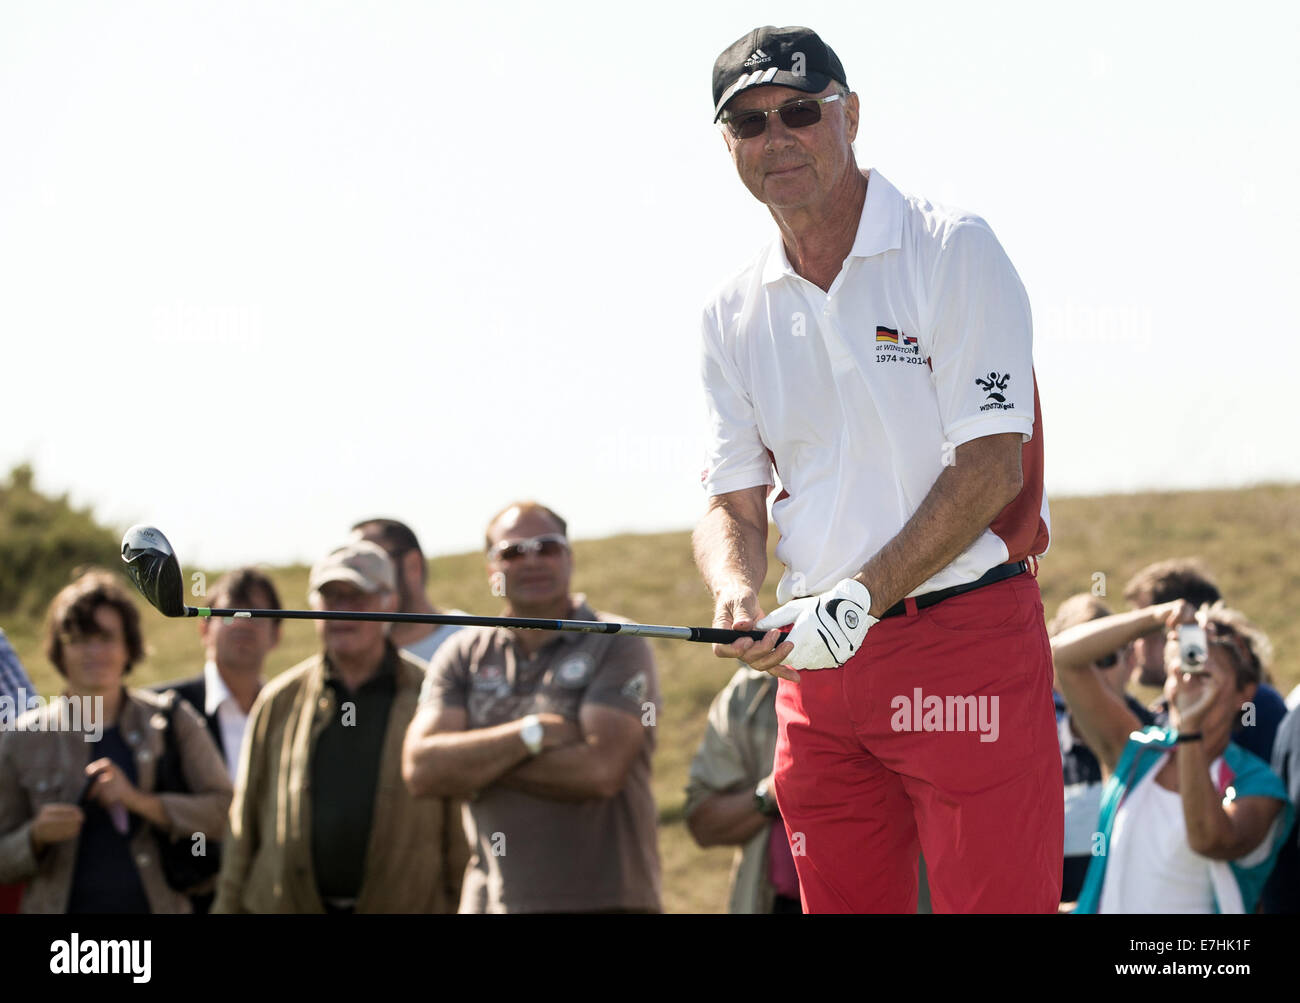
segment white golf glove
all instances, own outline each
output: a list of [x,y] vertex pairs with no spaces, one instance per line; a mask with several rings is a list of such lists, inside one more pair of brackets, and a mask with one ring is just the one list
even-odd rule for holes
[[755,626],[761,631],[794,624],[785,640],[795,643],[787,664],[801,671],[841,666],[858,651],[868,630],[878,619],[870,615],[871,598],[868,589],[855,579],[845,578],[830,590],[819,595],[792,600],[761,619]]

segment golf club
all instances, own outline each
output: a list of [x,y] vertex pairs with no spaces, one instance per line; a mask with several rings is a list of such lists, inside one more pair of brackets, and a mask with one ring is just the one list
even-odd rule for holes
[[230,609],[186,606],[184,602],[182,574],[177,556],[164,535],[155,527],[136,525],[127,530],[122,543],[122,556],[128,576],[145,599],[167,617],[253,617],[283,619],[344,620],[496,627],[589,633],[622,634],[710,643],[729,644],[743,637],[761,640],[767,632],[698,627],[652,625],[614,622],[438,614],[379,613],[373,612]]

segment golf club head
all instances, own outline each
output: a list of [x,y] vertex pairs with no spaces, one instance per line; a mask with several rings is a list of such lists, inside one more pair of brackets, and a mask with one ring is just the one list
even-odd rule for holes
[[157,609],[167,617],[181,617],[187,615],[183,597],[183,586],[179,564],[174,552],[164,535],[156,528],[144,525],[135,525],[125,533],[122,544],[122,558],[126,565],[127,574],[141,594]]

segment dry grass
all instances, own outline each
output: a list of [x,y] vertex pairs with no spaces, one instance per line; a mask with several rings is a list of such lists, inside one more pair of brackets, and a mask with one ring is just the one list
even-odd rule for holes
[[[1104,575],[1107,599],[1117,611],[1124,609],[1123,584],[1142,565],[1170,556],[1200,555],[1217,575],[1225,595],[1270,634],[1277,652],[1276,681],[1284,693],[1300,681],[1300,626],[1293,597],[1300,593],[1300,485],[1269,486],[1241,490],[1129,495],[1055,500],[1053,504],[1054,543],[1038,574],[1048,615],[1070,593],[1091,590],[1096,572]],[[654,641],[664,698],[655,766],[655,793],[660,810],[665,908],[675,912],[721,911],[725,905],[731,850],[695,848],[680,820],[688,765],[702,734],[709,701],[732,674],[734,665],[714,658],[707,645]],[[575,589],[587,593],[595,607],[616,612],[639,622],[701,625],[710,620],[710,603],[692,563],[688,532],[577,541]],[[146,630],[153,654],[135,673],[141,683],[195,674],[202,666],[195,622],[170,621],[146,611]],[[429,591],[437,603],[485,614],[494,611],[480,555],[456,555],[431,561]],[[5,625],[41,691],[56,691],[58,679],[39,653],[39,624],[24,621]],[[306,622],[286,622],[281,647],[272,655],[267,669],[272,676],[310,654],[315,646],[314,627]],[[305,603],[306,568],[278,568],[273,575],[288,605]],[[763,598],[767,609],[773,606],[774,570]]]

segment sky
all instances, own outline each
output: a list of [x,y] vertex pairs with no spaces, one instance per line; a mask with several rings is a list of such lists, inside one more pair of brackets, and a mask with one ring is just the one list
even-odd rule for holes
[[1292,401],[1298,393],[1300,225],[1300,5],[1290,4],[801,3],[555,3],[5,2],[0,25],[0,471],[30,461],[42,490],[67,494],[111,524],[150,523],[166,532],[186,567],[314,561],[363,517],[388,514],[411,524],[430,555],[478,549],[487,517],[513,499],[534,497],[564,514],[576,538],[690,527],[702,512],[703,415],[697,363],[700,314],[709,293],[775,233],[770,216],[740,185],[711,116],[709,81],[716,54],[758,24],[810,24],[837,51],[863,107],[856,156],[901,189],[984,215],[1017,267],[1032,303],[1049,496],[1300,480]]

